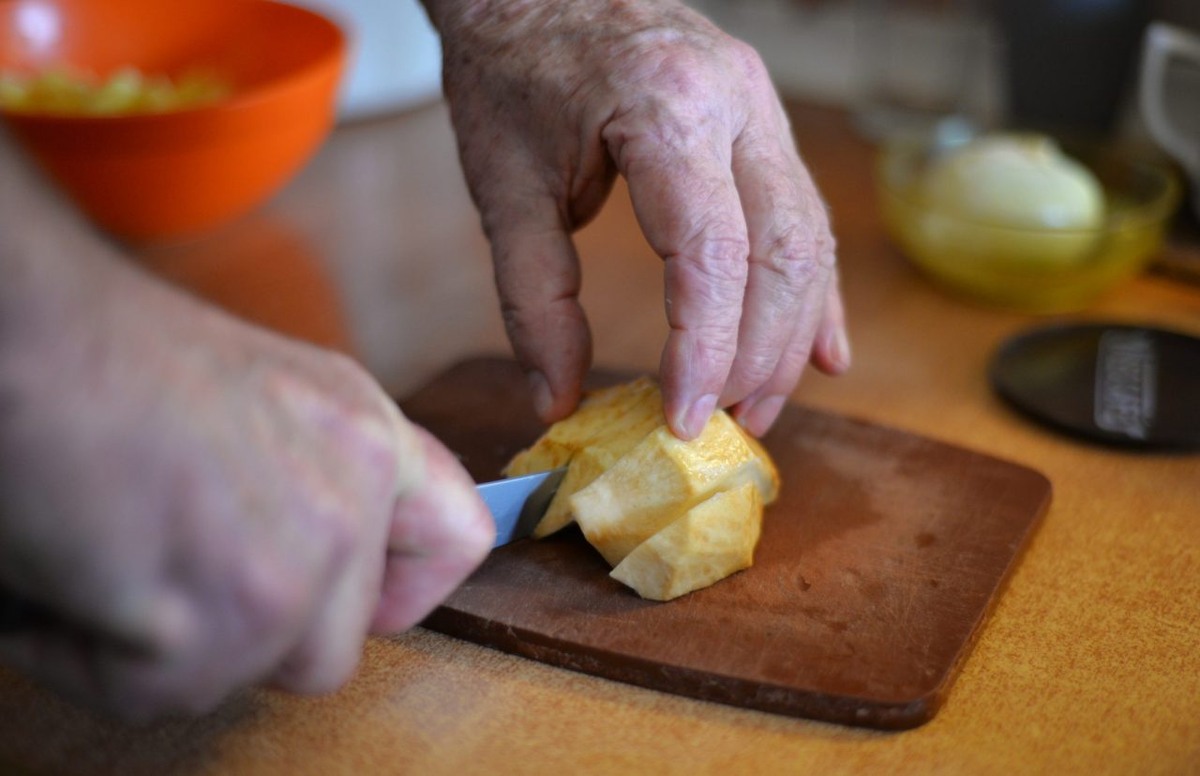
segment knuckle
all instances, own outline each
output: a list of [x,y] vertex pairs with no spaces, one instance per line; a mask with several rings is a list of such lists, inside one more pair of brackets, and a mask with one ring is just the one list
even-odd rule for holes
[[[656,56],[649,58],[650,68],[643,76],[650,75],[661,84],[667,94],[675,95],[682,102],[687,102],[689,98],[709,96],[713,85],[724,82],[731,87],[747,83],[757,86],[770,85],[771,81],[764,60],[753,45],[732,36],[721,34],[718,38],[677,35],[658,39],[655,43]],[[730,81],[729,73],[736,73],[741,78]]]
[[640,130],[634,134],[649,133],[658,145],[669,148],[683,150],[704,142],[715,126],[721,123],[726,113],[724,100],[713,100],[714,93],[728,93],[738,88],[729,83],[728,70],[718,65],[699,48],[686,40],[664,41],[654,54],[644,59],[629,79],[633,87],[621,101],[616,115],[643,119],[630,124]]
[[318,412],[327,435],[343,460],[357,470],[370,473],[372,482],[388,483],[400,467],[400,455],[398,441],[404,437],[397,427],[399,412],[384,405],[391,400],[362,378],[361,368],[348,357],[339,356],[331,375],[337,381],[339,368],[346,377],[339,383],[345,386],[358,385],[361,389],[327,393]]
[[356,360],[342,354],[322,354],[320,359],[298,368],[288,365],[276,365],[266,368],[257,376],[266,399],[271,405],[284,408],[291,418],[306,427],[317,430],[324,436],[363,446],[364,450],[373,451],[390,438],[391,422],[382,404],[386,399]]
[[748,247],[743,240],[709,241],[699,250],[667,258],[666,266],[667,302],[668,321],[672,327],[705,328],[696,332],[705,341],[724,342],[735,337],[748,273]]
[[724,237],[724,239],[706,241],[699,254],[701,258],[696,268],[716,284],[725,285],[739,285],[745,283],[746,266],[750,253],[750,243],[743,237]]
[[794,289],[802,289],[814,284],[824,282],[831,272],[833,252],[829,246],[831,238],[826,238],[827,230],[803,224],[797,224],[774,236],[766,246],[762,254],[752,259],[760,266],[776,275],[785,286]]
[[700,277],[718,287],[743,284],[747,273],[750,248],[748,239],[741,235],[719,235],[717,236],[701,236],[695,240],[695,248],[681,255],[687,258],[685,266],[692,268]]
[[363,471],[370,472],[371,481],[390,484],[401,467],[401,458],[397,443],[399,436],[395,423],[373,408],[362,406],[342,407],[338,415],[339,435],[352,462]]
[[292,631],[296,624],[302,621],[311,605],[312,592],[299,573],[292,570],[289,564],[263,559],[254,564],[244,564],[234,583],[234,596],[240,610],[240,616],[253,631],[264,634]]
[[767,66],[757,49],[748,43],[739,39],[731,38],[729,44],[730,55],[738,66],[741,73],[750,84],[757,86],[770,86],[771,82]]
[[830,228],[827,220],[823,220],[816,233],[816,258],[827,269],[832,270],[835,263],[837,241]]
[[643,77],[648,76],[658,88],[654,90],[667,105],[687,105],[691,98],[699,96],[704,90],[705,60],[699,56],[689,40],[682,38],[661,41],[657,55],[646,61],[651,68],[639,74]]

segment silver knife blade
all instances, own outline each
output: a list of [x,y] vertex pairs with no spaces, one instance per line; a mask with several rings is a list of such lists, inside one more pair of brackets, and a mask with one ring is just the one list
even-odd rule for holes
[[498,547],[530,535],[546,510],[565,474],[566,467],[552,470],[479,484],[475,487],[491,513],[496,526],[496,540],[493,546]]

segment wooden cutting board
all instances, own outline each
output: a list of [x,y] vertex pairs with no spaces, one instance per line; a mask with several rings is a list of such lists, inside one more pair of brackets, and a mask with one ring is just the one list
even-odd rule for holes
[[[909,728],[933,718],[1030,535],[1049,504],[1052,486],[1043,475],[1021,466],[900,431],[790,405],[764,442],[782,471],[782,497],[767,510],[754,566],[713,586],[665,603],[647,602],[606,575],[610,568],[573,527],[543,541],[525,540],[494,550],[479,570],[424,623],[431,629],[554,665],[662,691],[771,712],[868,727]],[[455,366],[401,404],[408,416],[432,431],[457,454],[477,481],[496,479],[504,462],[543,431],[530,407],[523,378],[513,361],[477,358]],[[628,375],[596,374],[593,385],[611,383]]]

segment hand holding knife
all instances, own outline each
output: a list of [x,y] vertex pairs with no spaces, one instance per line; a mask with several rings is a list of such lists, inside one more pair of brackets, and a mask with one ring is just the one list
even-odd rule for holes
[[[546,510],[567,469],[560,468],[544,472],[479,484],[475,487],[489,509],[496,526],[496,540],[493,546],[498,547],[529,536]],[[0,634],[51,627],[62,624],[60,617],[47,607],[0,589]]]

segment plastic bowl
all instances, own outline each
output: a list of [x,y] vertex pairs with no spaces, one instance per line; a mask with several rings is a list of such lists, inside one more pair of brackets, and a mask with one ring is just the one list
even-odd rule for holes
[[97,225],[120,238],[136,241],[173,239],[208,230],[250,211],[287,183],[315,153],[333,125],[338,87],[346,56],[346,36],[333,22],[311,11],[266,0],[211,0],[204,2],[165,2],[161,0],[10,0],[0,3],[0,69],[28,74],[64,67],[102,76],[127,66],[147,74],[175,76],[199,69],[214,74],[229,86],[229,95],[214,104],[162,113],[109,116],[58,115],[44,112],[0,111],[9,132]]
[[1065,153],[1086,166],[1099,180],[1105,197],[1105,216],[1096,229],[1018,228],[962,218],[939,209],[922,196],[921,182],[932,161],[949,146],[971,139],[960,135],[949,140],[932,135],[896,138],[886,143],[879,157],[877,182],[886,229],[908,259],[932,279],[951,290],[983,302],[1033,312],[1062,312],[1082,309],[1114,286],[1143,270],[1158,250],[1181,195],[1178,181],[1168,166],[1095,144],[1078,144],[1055,138]]

